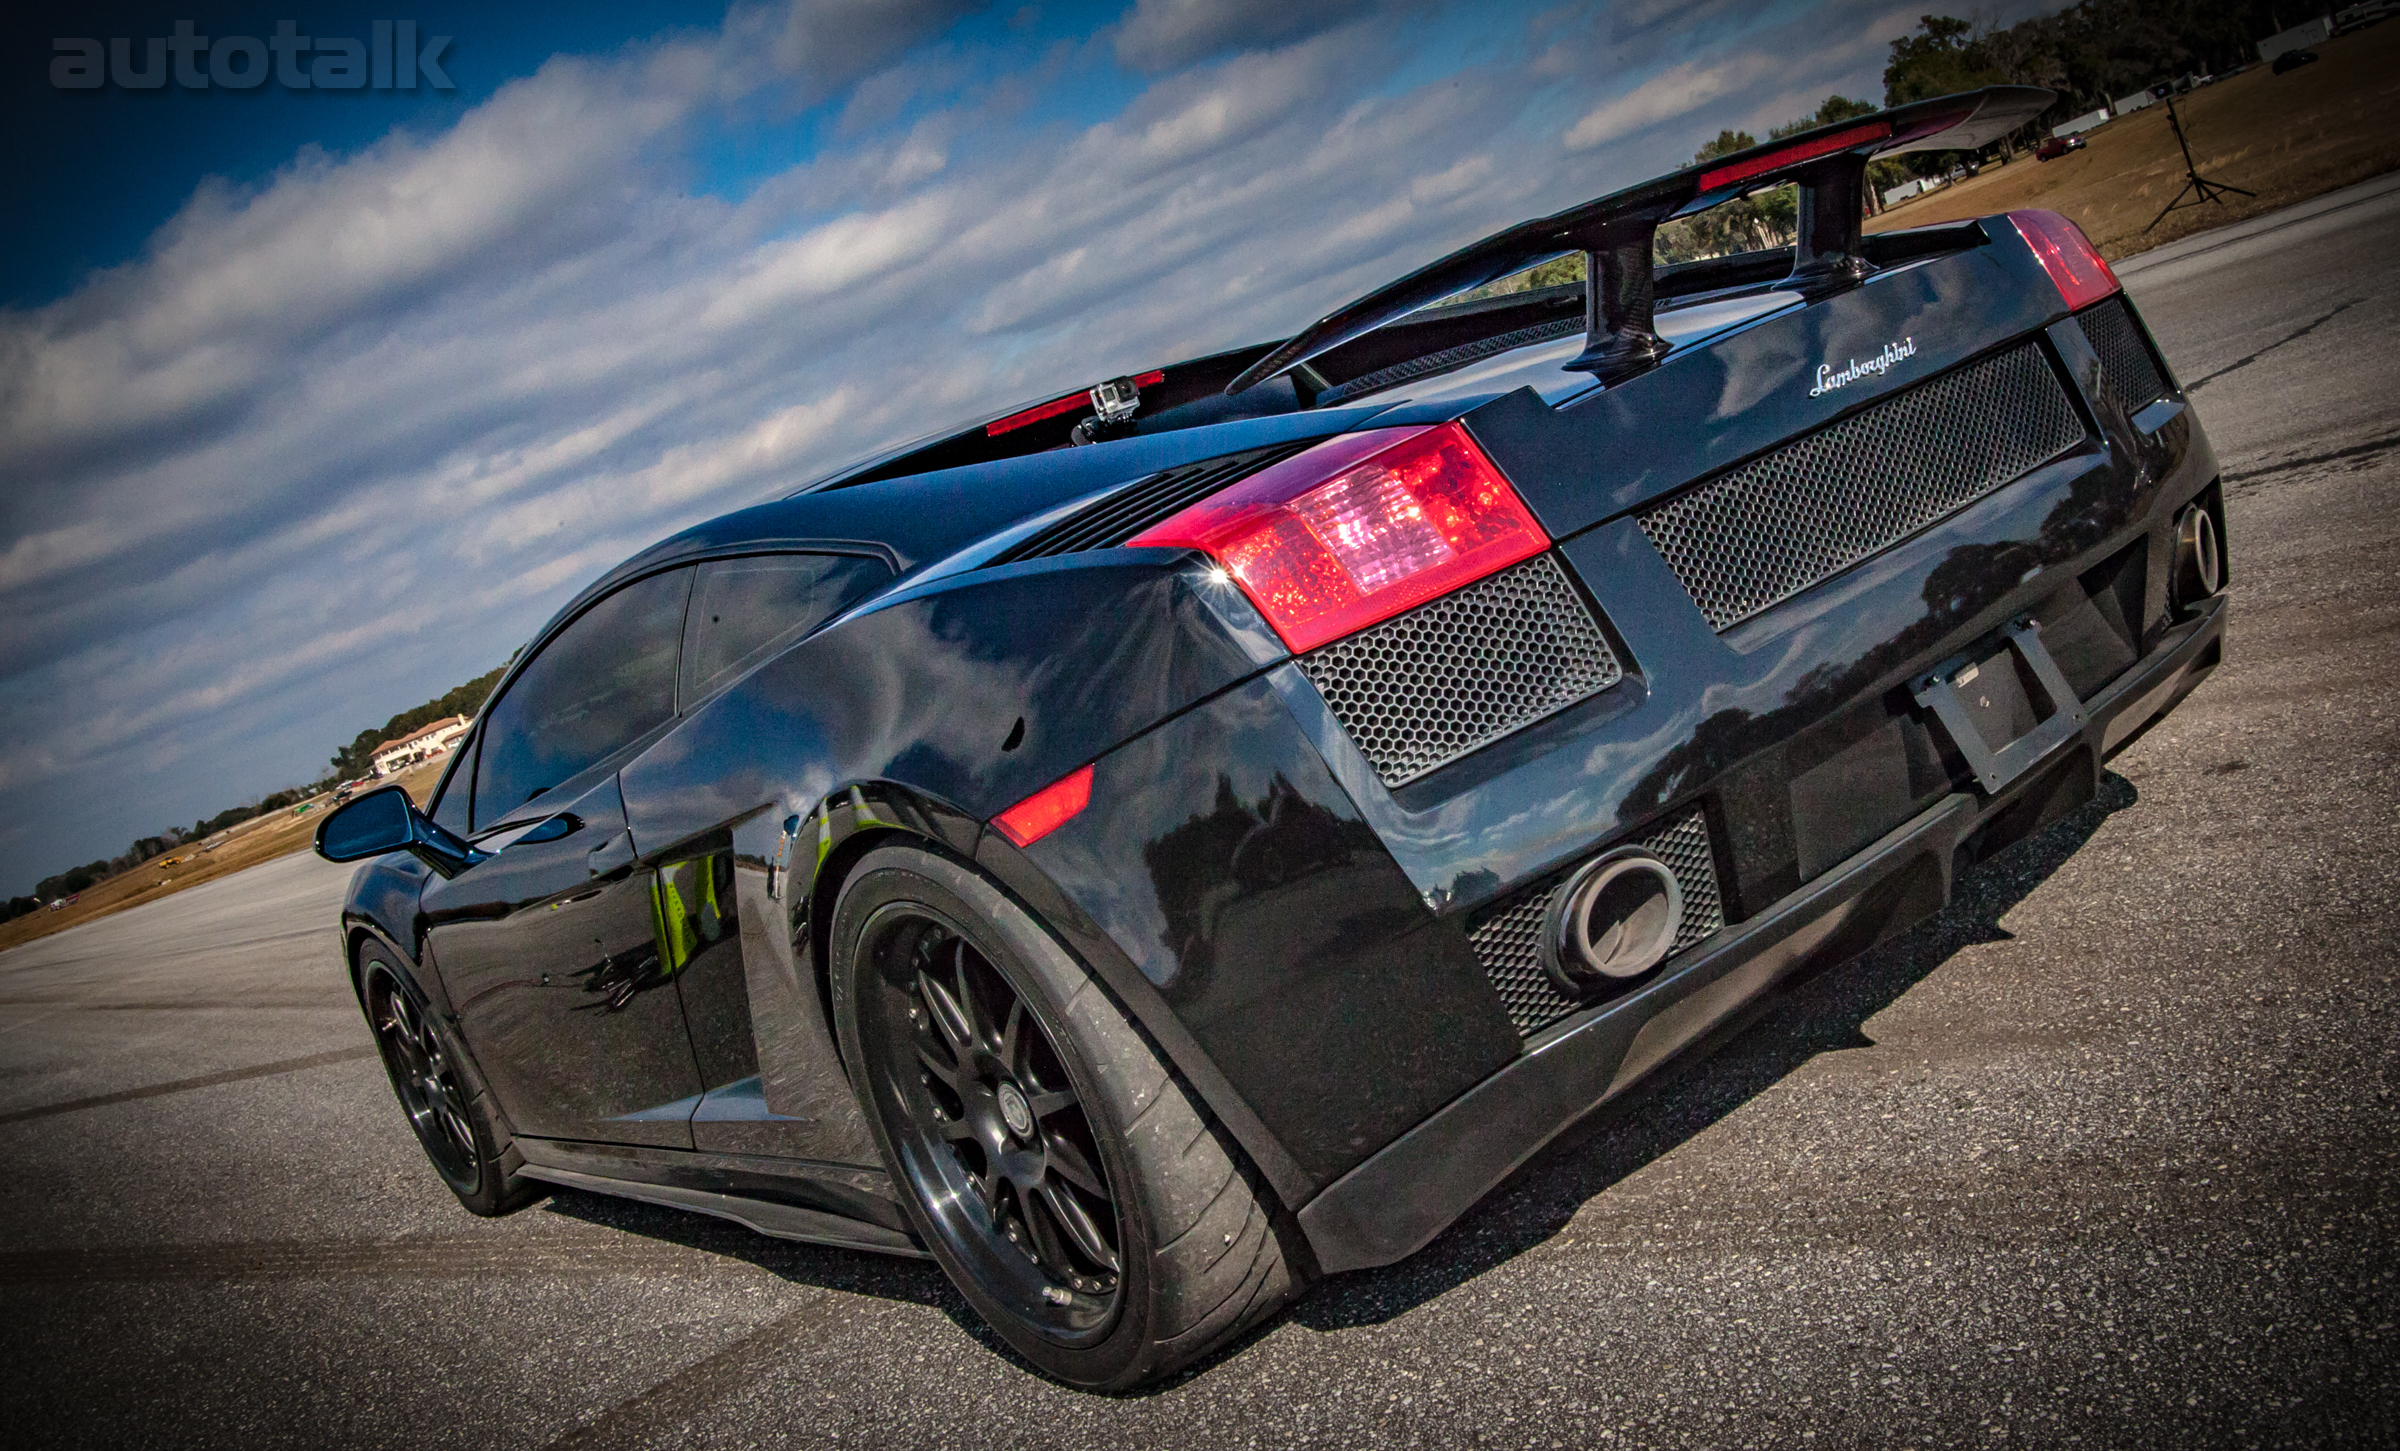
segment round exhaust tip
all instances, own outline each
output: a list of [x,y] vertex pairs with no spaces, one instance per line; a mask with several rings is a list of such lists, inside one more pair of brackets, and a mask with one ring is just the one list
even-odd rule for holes
[[2188,507],[2177,521],[2175,554],[2176,566],[2174,584],[2176,601],[2179,607],[2188,608],[2216,594],[2222,585],[2222,559],[2215,525],[2209,510],[2197,503]]
[[1553,894],[1545,921],[1542,956],[1552,977],[1569,995],[1580,996],[1604,983],[1634,978],[1656,966],[1672,949],[1683,915],[1682,891],[1665,862],[1645,851],[1629,850],[1605,855],[1582,868]]

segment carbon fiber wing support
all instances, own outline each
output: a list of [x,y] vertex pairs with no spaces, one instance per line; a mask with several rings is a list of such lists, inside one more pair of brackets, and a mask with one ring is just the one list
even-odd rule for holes
[[1813,297],[1853,284],[1870,270],[1861,253],[1865,168],[1873,158],[1912,151],[1970,149],[1989,144],[2037,117],[2055,98],[2046,88],[2003,86],[1925,100],[1785,137],[1687,168],[1488,236],[1328,314],[1251,365],[1224,387],[1230,395],[1287,371],[1410,312],[1556,256],[1581,250],[1587,256],[1586,347],[1569,366],[1591,371],[1610,384],[1655,366],[1669,347],[1654,331],[1653,238],[1660,224],[1768,186],[1794,181],[1800,187],[1799,234],[1789,286]]

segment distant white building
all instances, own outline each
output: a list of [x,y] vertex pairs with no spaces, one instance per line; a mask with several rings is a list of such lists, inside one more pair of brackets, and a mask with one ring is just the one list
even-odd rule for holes
[[465,716],[454,716],[430,724],[406,736],[384,742],[376,748],[371,757],[373,773],[380,778],[445,752],[467,731],[470,721]]
[[2112,118],[2113,113],[2110,108],[2104,106],[2094,111],[2070,119],[2055,126],[2052,131],[2053,136],[2067,136],[2092,129]]
[[2332,38],[2334,27],[2331,17],[2322,17],[2302,23],[2258,42],[2258,50],[2262,61],[2271,62],[2285,52],[2324,43]]

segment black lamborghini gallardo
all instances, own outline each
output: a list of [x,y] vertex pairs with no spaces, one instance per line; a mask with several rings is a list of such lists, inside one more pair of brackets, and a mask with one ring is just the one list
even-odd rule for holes
[[[1871,155],[1983,144],[2032,118],[2048,94],[2004,88],[1919,103],[1726,157],[1500,233],[1339,310],[1291,339],[1121,377],[912,447],[662,541],[592,583],[523,650],[422,813],[394,788],[356,798],[320,828],[326,857],[363,860],[342,917],[343,952],[401,1101],[441,1177],[482,1215],[562,1184],[727,1216],[767,1234],[935,1258],[1011,1345],[1067,1383],[1122,1388],[1172,1371],[1263,1319],[1320,1275],[1414,1252],[1540,1146],[1804,965],[1848,955],[1941,907],[1958,871],[2092,797],[2105,761],[2215,667],[2226,621],[2219,472],[2195,416],[2109,269],[2072,223],[2045,211],[1862,236],[1863,169]],[[1795,247],[1654,266],[1660,223],[1784,181],[1800,188]],[[1484,284],[1580,251],[1591,283],[1489,294]]]

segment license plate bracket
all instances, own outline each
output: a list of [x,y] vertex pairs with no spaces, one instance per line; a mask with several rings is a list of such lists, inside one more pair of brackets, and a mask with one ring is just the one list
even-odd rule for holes
[[1987,793],[1996,795],[2038,761],[2080,732],[2088,717],[2084,705],[2041,640],[2039,622],[2029,618],[2013,621],[1995,640],[1951,658],[1911,684],[1916,703],[1934,714]]

